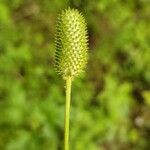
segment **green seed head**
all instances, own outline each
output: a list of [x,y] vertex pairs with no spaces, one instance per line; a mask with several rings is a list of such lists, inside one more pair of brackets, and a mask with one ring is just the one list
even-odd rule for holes
[[55,45],[56,49],[55,54],[55,68],[58,73],[65,79],[69,76],[73,78],[79,75],[84,69],[87,63],[87,52],[88,48],[87,37],[87,29],[85,21],[82,15],[77,11],[79,10],[71,9],[69,8],[61,13],[58,18],[56,26]]

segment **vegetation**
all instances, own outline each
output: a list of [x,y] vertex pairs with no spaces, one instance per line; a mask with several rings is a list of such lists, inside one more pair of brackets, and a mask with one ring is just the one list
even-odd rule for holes
[[70,150],[84,150],[85,148],[89,150],[149,150],[150,128],[150,71],[149,34],[149,12],[150,6],[148,0],[113,0],[109,1],[103,0],[70,0],[70,2],[63,0],[0,0],[0,150],[56,150],[63,149],[64,115],[65,93],[64,83],[61,78],[57,76],[53,68],[54,56],[54,38],[56,18],[61,11],[69,6],[72,8],[76,8],[84,14],[88,25],[90,54],[87,70],[81,77],[74,81],[72,97],[70,138]]
[[83,72],[85,67],[87,63],[88,55],[87,53],[88,49],[88,45],[87,41],[88,41],[87,31],[87,27],[84,18],[80,12],[76,9],[72,9],[68,8],[68,9],[62,11],[57,20],[55,38],[55,70],[59,73],[57,74],[61,74],[63,78],[66,82],[65,88],[66,90],[66,100],[65,115],[64,136],[64,150],[69,150],[69,134],[70,114],[70,110],[71,92],[71,88],[72,82],[76,76],[77,76],[82,72]]

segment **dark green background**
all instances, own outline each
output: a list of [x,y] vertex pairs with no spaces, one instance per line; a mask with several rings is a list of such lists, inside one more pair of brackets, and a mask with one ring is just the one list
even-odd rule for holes
[[86,72],[73,82],[72,93],[71,111],[70,144],[70,150],[149,150],[150,128],[150,40],[149,33],[150,0],[70,0],[70,2],[63,0],[0,0],[0,150],[61,150],[63,146],[64,110],[65,100],[65,90],[64,86],[65,82],[54,72],[53,64],[54,52],[55,51],[54,44],[55,22],[58,15],[61,11],[69,6],[72,8],[78,8],[83,14],[87,20],[89,36],[89,61]]

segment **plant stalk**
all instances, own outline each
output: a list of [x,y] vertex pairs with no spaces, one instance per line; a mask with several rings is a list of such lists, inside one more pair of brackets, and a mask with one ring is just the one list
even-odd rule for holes
[[72,84],[71,76],[69,76],[66,80],[66,100],[65,115],[65,126],[64,141],[64,150],[69,150],[69,122],[70,118],[69,120],[70,116],[70,108],[71,94],[71,82]]

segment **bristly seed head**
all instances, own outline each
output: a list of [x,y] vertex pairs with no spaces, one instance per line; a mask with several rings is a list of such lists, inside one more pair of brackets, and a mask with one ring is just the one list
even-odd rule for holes
[[86,23],[82,14],[77,11],[79,10],[71,9],[70,8],[62,12],[57,19],[56,27],[55,44],[56,49],[55,52],[55,68],[58,73],[65,79],[69,76],[73,78],[79,75],[84,69],[87,63],[88,54],[87,53],[88,47],[88,43],[87,28]]

